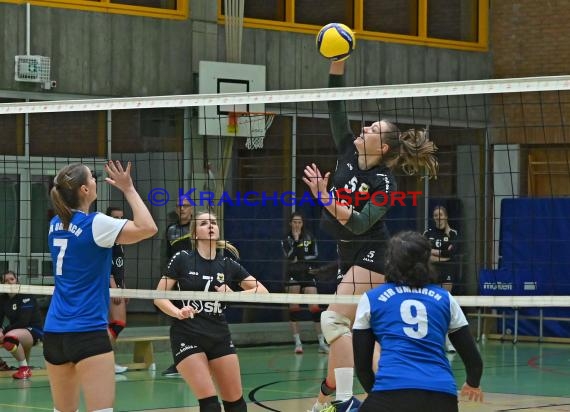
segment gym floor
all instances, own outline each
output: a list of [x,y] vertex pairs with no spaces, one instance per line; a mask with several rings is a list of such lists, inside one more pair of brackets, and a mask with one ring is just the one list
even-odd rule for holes
[[[570,411],[570,345],[523,343],[516,344],[488,341],[480,345],[485,365],[482,386],[485,392],[485,403],[460,402],[460,411],[542,411]],[[238,352],[241,364],[245,397],[250,411],[264,411],[303,412],[310,408],[326,369],[327,357],[317,353],[317,345],[304,345],[305,351],[304,355],[294,355],[292,345],[266,347],[240,348]],[[156,353],[157,371],[130,371],[117,377],[117,395],[115,411],[131,411],[198,412],[197,402],[182,379],[162,377],[159,373],[171,363],[171,356],[168,351]],[[47,378],[39,373],[27,381],[16,381],[9,377],[0,378],[0,411],[30,412],[53,411]],[[462,362],[457,355],[448,355],[459,386],[463,383],[464,375]],[[43,362],[40,351],[36,349],[32,354],[32,366],[41,367]],[[117,354],[118,363],[130,361],[128,353]],[[363,393],[357,384],[357,393]],[[8,361],[7,353],[2,356]]]

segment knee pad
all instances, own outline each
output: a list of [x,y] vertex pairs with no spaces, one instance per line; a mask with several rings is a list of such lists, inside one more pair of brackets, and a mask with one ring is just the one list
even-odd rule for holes
[[111,321],[108,326],[108,329],[112,336],[116,339],[117,339],[122,330],[126,327],[126,322],[120,321]]
[[223,401],[224,409],[225,412],[247,412],[247,406],[245,401],[242,396],[241,398],[236,401],[231,402],[225,401]]
[[200,399],[198,400],[199,404],[199,411],[202,412],[221,412],[221,406],[218,400],[218,396],[211,396],[211,397]]
[[316,306],[311,306],[310,309],[311,317],[313,322],[318,323],[319,323],[321,319],[321,315],[322,311],[320,307]]
[[19,341],[16,337],[12,336],[5,336],[3,342],[3,346],[7,351],[12,353],[16,351],[18,348],[20,342]]
[[321,313],[321,326],[322,332],[327,342],[330,344],[342,336],[351,336],[350,323],[350,319],[339,313],[332,311],[327,310]]
[[301,321],[302,319],[301,313],[301,309],[300,308],[296,308],[289,311],[289,313],[290,321],[294,322]]

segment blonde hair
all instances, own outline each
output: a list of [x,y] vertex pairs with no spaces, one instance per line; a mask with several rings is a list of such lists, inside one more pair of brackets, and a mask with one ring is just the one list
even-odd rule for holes
[[[195,250],[196,246],[196,223],[199,216],[206,214],[213,216],[215,218],[217,218],[216,214],[208,210],[201,210],[196,213],[193,217],[190,224],[190,236],[192,245]],[[220,249],[227,250],[239,259],[240,255],[238,249],[232,244],[228,241],[220,239],[216,241],[216,249]]]
[[429,138],[428,132],[425,130],[410,129],[401,133],[396,125],[386,120],[382,120],[387,126],[387,130],[381,134],[382,142],[388,145],[390,149],[384,156],[384,162],[388,167],[392,169],[398,166],[408,175],[422,174],[424,170],[428,173],[429,178],[437,178],[438,166],[438,161],[436,156],[437,146]]

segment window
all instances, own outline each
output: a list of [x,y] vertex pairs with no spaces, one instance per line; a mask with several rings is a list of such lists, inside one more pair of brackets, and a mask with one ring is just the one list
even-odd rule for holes
[[[316,34],[323,25],[332,22],[344,23],[356,31],[358,39],[375,40],[408,44],[416,44],[465,50],[484,51],[488,50],[488,2],[484,0],[307,0],[248,0],[245,5],[244,22],[245,27],[272,29]],[[225,23],[224,0],[218,0],[219,8],[219,23]]]
[[365,31],[388,33],[414,36],[418,35],[418,0],[401,1],[385,0],[364,0],[363,27]]
[[477,41],[478,32],[475,24],[473,24],[477,19],[477,0],[463,0],[459,1],[439,0],[429,0],[428,5],[428,37],[435,38],[462,41],[473,42]]
[[0,174],[0,203],[5,206],[0,214],[0,226],[2,229],[0,232],[0,254],[11,253],[19,253],[19,248],[20,229],[19,226],[20,217],[19,213],[20,193],[20,182],[19,175],[15,174]]
[[[178,19],[182,20],[188,18],[188,0],[31,0],[29,3],[36,6],[69,8],[107,13],[144,16],[148,17]],[[11,3],[22,4],[22,0],[0,0],[0,3]]]

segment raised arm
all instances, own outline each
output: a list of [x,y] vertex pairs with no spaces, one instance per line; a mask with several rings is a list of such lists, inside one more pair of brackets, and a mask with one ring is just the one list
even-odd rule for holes
[[130,173],[131,171],[131,162],[128,162],[125,170],[119,161],[109,161],[105,166],[105,170],[108,176],[105,180],[110,184],[122,191],[133,212],[133,221],[129,220],[123,227],[116,240],[116,243],[123,244],[132,244],[153,236],[157,233],[158,229],[148,209],[137,192],[133,184]]
[[[330,101],[328,104],[331,130],[337,151],[342,153],[347,144],[351,144],[354,136],[351,128],[349,122],[346,109],[346,105],[344,101]],[[329,72],[329,87],[345,87],[344,75],[345,61],[332,61]]]

